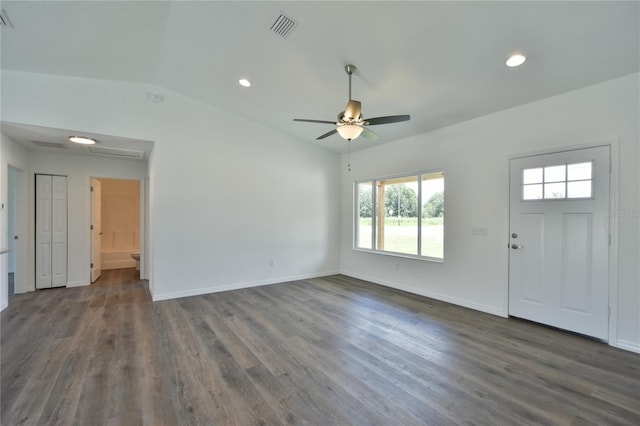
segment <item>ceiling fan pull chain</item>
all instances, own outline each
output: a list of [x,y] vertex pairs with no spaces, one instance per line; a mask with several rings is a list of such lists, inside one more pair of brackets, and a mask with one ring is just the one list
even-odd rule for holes
[[351,140],[350,139],[347,141],[348,145],[348,165],[347,165],[349,173],[351,171],[350,156],[350,144]]

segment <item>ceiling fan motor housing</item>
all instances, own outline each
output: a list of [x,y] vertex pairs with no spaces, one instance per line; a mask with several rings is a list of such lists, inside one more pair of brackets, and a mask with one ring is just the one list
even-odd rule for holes
[[341,122],[347,122],[352,123],[361,121],[362,117],[361,110],[361,101],[349,100],[344,112],[340,113],[338,116],[338,120]]

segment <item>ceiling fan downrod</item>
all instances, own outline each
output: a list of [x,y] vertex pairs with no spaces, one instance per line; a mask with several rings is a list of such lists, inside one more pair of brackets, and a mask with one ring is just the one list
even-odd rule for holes
[[352,101],[352,89],[351,91],[352,85],[352,74],[356,72],[357,70],[356,66],[352,64],[349,64],[345,66],[345,71],[347,74],[349,79],[348,80],[348,99]]

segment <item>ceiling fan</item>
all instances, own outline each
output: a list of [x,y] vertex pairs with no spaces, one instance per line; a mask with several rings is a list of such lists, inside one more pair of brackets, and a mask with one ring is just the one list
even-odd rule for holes
[[335,125],[337,127],[315,139],[320,140],[337,133],[344,139],[350,141],[361,135],[369,139],[377,139],[378,135],[366,127],[367,126],[394,123],[410,120],[410,115],[401,115],[387,116],[363,119],[361,111],[361,102],[351,98],[351,80],[352,76],[357,70],[355,65],[350,64],[345,66],[345,72],[347,73],[349,81],[349,99],[344,111],[338,114],[337,121],[332,121],[308,119],[294,119],[294,121],[329,124]]

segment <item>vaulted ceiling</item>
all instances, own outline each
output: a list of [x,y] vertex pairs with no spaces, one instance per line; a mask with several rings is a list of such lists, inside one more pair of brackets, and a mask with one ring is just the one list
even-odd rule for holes
[[[2,28],[2,69],[146,83],[173,90],[299,138],[302,143],[318,144],[342,153],[347,145],[336,135],[318,142],[313,139],[331,129],[330,125],[293,122],[293,118],[335,119],[348,100],[345,64],[354,63],[359,69],[353,80],[353,98],[362,101],[364,117],[410,113],[412,121],[372,127],[380,137],[375,141],[358,138],[351,148],[359,149],[413,135],[639,71],[639,2],[362,2],[304,1],[290,2],[146,1],[118,2],[2,1],[2,7],[13,24]],[[274,33],[270,27],[281,12],[297,23],[286,38]],[[505,67],[505,59],[516,51],[529,57],[518,69]],[[253,85],[244,89],[237,82],[245,76]]]

